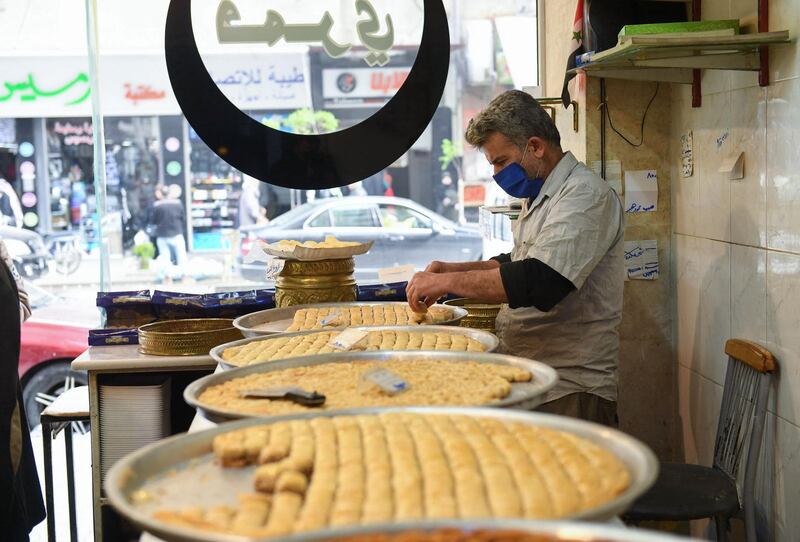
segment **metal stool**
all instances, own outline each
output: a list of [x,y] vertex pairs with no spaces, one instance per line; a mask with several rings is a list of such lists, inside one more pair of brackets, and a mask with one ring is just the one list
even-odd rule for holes
[[84,422],[88,422],[90,418],[89,407],[88,386],[80,386],[66,391],[42,412],[41,416],[45,469],[45,492],[46,498],[48,542],[56,541],[52,457],[52,441],[62,429],[66,428],[65,439],[70,535],[71,542],[77,542],[77,526],[75,504],[75,493],[72,430],[72,423],[77,422],[81,432],[85,434]]
[[[757,542],[755,481],[761,452],[771,381],[779,366],[772,353],[756,343],[739,339],[731,339],[726,342],[725,352],[729,357],[717,430],[712,467],[688,464],[662,464],[658,478],[650,490],[634,502],[622,518],[629,521],[675,521],[714,518],[716,525],[716,540],[727,540],[729,519],[739,516],[744,518],[746,542]],[[742,463],[744,464],[744,481],[740,490],[736,482]]]

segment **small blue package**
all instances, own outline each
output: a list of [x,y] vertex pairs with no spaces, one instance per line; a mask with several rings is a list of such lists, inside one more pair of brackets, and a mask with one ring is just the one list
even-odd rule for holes
[[398,283],[380,284],[367,284],[358,286],[358,300],[364,302],[375,302],[382,301],[395,302],[406,301],[406,290],[407,282],[396,282]]
[[257,311],[274,308],[274,290],[268,289],[228,292],[204,294],[190,294],[159,291],[155,291],[153,295],[153,303],[159,320],[166,320],[200,318],[234,318]]
[[101,310],[103,326],[107,328],[126,329],[135,328],[155,321],[156,317],[149,289],[139,291],[105,292],[97,292],[96,305]]
[[207,313],[206,304],[202,294],[192,294],[155,290],[151,299],[158,321],[200,318],[205,318],[209,317]]
[[106,346],[129,345],[134,345],[138,344],[138,328],[130,329],[100,329],[90,330],[88,336],[88,344],[91,346]]

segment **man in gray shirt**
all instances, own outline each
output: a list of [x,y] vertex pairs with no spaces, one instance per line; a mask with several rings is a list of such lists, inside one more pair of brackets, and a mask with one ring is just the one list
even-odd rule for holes
[[495,170],[495,180],[509,195],[523,200],[519,219],[513,222],[514,250],[484,262],[455,263],[433,262],[425,272],[416,274],[406,288],[410,306],[420,311],[447,293],[504,305],[495,323],[503,352],[544,362],[558,370],[559,382],[538,410],[577,417],[610,425],[616,425],[617,371],[623,286],[624,210],[618,197],[609,185],[568,152],[561,150],[560,136],[551,118],[531,96],[519,91],[510,91],[493,100],[470,124],[465,137],[470,144],[482,151]]

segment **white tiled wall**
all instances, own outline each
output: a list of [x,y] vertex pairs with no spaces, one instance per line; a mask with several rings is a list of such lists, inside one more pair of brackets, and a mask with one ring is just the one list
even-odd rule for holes
[[[703,77],[703,108],[692,109],[687,87],[673,89],[672,160],[674,336],[675,350],[679,367],[679,393],[685,460],[710,464],[726,363],[723,343],[733,336],[762,343],[775,353],[781,368],[773,389],[758,493],[771,540],[800,541],[800,363],[800,45],[791,45],[771,50],[772,85],[761,89],[753,73],[708,73]],[[703,18],[747,17],[755,13],[756,0],[703,0]],[[771,30],[788,29],[800,35],[800,3],[796,0],[770,0]],[[693,130],[695,166],[693,177],[680,178],[679,137],[688,130]],[[745,153],[745,179],[730,181],[717,171],[721,160],[740,151]]]

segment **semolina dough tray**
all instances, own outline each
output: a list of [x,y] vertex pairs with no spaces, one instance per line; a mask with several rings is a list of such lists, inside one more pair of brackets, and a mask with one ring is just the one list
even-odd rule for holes
[[178,435],[143,448],[123,458],[114,465],[103,482],[109,501],[122,515],[147,532],[166,541],[185,542],[243,542],[251,539],[239,536],[202,532],[164,523],[152,517],[155,510],[201,506],[235,505],[237,495],[252,491],[252,478],[256,467],[224,470],[215,464],[212,449],[213,438],[221,434],[254,426],[292,420],[398,412],[434,415],[464,415],[474,418],[488,417],[503,421],[520,423],[563,431],[587,440],[611,453],[624,465],[630,476],[630,483],[624,491],[608,502],[561,519],[608,520],[623,512],[652,485],[657,475],[658,463],[652,451],[638,440],[619,431],[580,420],[546,414],[487,408],[413,408],[365,409],[284,416],[267,419],[252,419],[226,423],[208,431]]
[[543,363],[512,356],[470,352],[428,352],[422,351],[380,352],[349,353],[327,354],[263,363],[216,373],[202,378],[189,385],[184,392],[184,400],[210,421],[219,423],[249,417],[272,417],[229,410],[204,404],[199,398],[206,389],[238,378],[296,367],[303,367],[333,363],[346,363],[356,361],[411,361],[415,360],[462,361],[508,365],[524,369],[532,374],[531,382],[515,382],[511,384],[511,393],[505,398],[486,405],[471,405],[530,410],[541,404],[546,393],[556,385],[558,378],[556,371]]

